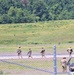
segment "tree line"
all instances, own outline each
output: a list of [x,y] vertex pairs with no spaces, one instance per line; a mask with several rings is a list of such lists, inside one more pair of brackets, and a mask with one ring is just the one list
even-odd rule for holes
[[74,0],[0,0],[0,24],[11,23],[26,23],[35,22],[42,21],[57,20],[63,20],[74,19]]

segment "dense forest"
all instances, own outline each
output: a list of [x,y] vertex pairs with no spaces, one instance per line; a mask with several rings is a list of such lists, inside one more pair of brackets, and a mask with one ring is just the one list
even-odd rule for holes
[[74,0],[0,0],[0,24],[11,23],[26,23],[35,22],[42,21],[57,20],[63,20],[74,19]]

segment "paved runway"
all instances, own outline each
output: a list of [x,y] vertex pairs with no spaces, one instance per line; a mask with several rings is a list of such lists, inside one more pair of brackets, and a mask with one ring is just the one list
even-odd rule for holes
[[[0,59],[18,59],[18,56],[9,56],[5,55],[7,56],[0,56]],[[60,54],[56,55],[56,57],[60,58],[63,57],[68,57],[70,56],[65,54],[63,55],[58,55]],[[41,55],[34,55],[31,57],[36,58],[42,58]],[[53,58],[55,56],[52,55],[46,55],[46,58]],[[23,59],[27,59],[29,57],[27,56],[23,56],[22,55]],[[74,57],[74,55],[71,56]]]

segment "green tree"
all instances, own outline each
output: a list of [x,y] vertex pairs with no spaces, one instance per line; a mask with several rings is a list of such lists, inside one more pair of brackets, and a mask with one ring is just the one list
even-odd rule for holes
[[0,23],[17,23],[21,22],[19,23],[30,22],[36,22],[41,21],[56,20],[70,19],[74,19],[74,0],[0,0]]

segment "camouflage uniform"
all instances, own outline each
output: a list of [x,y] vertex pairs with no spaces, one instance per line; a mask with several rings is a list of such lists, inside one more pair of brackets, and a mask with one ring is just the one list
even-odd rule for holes
[[42,58],[45,57],[45,50],[46,49],[42,48],[41,52],[40,52],[42,56]]
[[67,72],[67,62],[66,57],[64,57],[61,59],[61,63],[63,71],[63,72]]
[[21,58],[22,58],[22,52],[20,48],[21,48],[20,46],[17,50],[18,57]]
[[69,54],[70,57],[73,51],[73,49],[71,47],[67,49],[67,51]]
[[31,57],[32,59],[32,51],[30,47],[28,52],[27,54],[29,59]]

